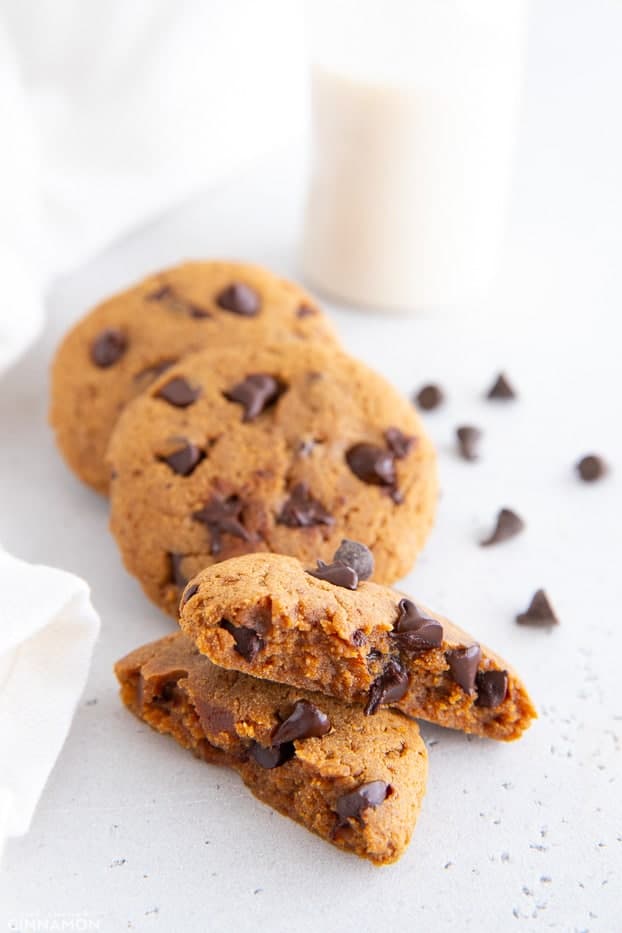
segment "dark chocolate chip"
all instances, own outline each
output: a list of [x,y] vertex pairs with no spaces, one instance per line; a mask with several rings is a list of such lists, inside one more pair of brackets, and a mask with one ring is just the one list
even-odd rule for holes
[[346,454],[346,460],[351,471],[364,482],[376,485],[394,486],[396,478],[395,471],[394,454],[378,446],[367,443],[359,443],[350,448]]
[[439,620],[423,615],[412,601],[407,599],[402,599],[399,604],[399,615],[392,632],[392,637],[399,647],[406,651],[421,652],[440,647],[443,640],[443,628]]
[[321,524],[330,525],[334,524],[334,519],[319,501],[312,496],[306,483],[298,483],[292,488],[289,499],[285,503],[277,519],[278,523],[291,527],[308,527]]
[[184,313],[194,318],[200,319],[212,317],[209,311],[199,306],[176,293],[173,287],[169,285],[164,285],[152,293],[146,296],[148,301],[154,301],[165,303],[168,309],[178,312]]
[[586,482],[591,482],[601,479],[607,472],[607,464],[600,456],[591,454],[584,457],[577,463],[576,468],[580,478]]
[[473,426],[459,426],[456,430],[459,452],[463,459],[470,461],[477,460],[479,455],[478,449],[482,434],[481,430]]
[[407,692],[409,685],[409,675],[398,659],[391,658],[382,673],[375,679],[370,688],[368,696],[368,701],[364,711],[365,715],[371,715],[376,712],[379,706],[399,701]]
[[233,495],[226,499],[213,498],[201,509],[193,512],[192,518],[206,525],[211,536],[211,554],[215,555],[220,553],[222,549],[221,535],[226,533],[246,541],[251,540],[251,536],[241,522],[239,518],[243,508],[243,501],[237,496]]
[[363,631],[358,629],[353,632],[351,637],[351,641],[353,645],[357,647],[361,647],[366,644],[367,638]]
[[199,590],[199,584],[191,584],[184,592],[180,603],[180,607],[183,607]]
[[435,384],[429,384],[422,387],[417,394],[415,399],[420,408],[424,410],[432,410],[440,406],[444,400],[444,394],[441,388]]
[[363,813],[369,808],[374,809],[381,805],[391,793],[391,788],[389,784],[379,780],[362,784],[353,790],[339,797],[336,803],[336,811],[341,824],[346,825],[349,819],[354,819],[363,825]]
[[446,652],[445,656],[452,675],[455,681],[465,692],[470,693],[474,690],[477,671],[481,656],[481,648],[477,643],[463,648],[453,649]]
[[171,552],[169,556],[171,574],[171,578],[175,585],[181,588],[185,587],[188,581],[181,569],[181,565],[184,558],[183,554]]
[[342,563],[336,563],[328,564],[318,559],[316,569],[306,571],[312,576],[316,578],[347,589],[356,590],[358,583],[358,575],[354,569]]
[[186,477],[192,474],[197,465],[204,459],[205,455],[202,450],[192,443],[188,442],[183,446],[166,455],[161,455],[157,458],[166,464],[177,474]]
[[476,678],[476,686],[478,695],[476,701],[476,705],[480,707],[491,708],[496,708],[503,702],[507,694],[508,680],[508,675],[507,671],[490,670],[478,672]]
[[384,433],[385,441],[388,447],[397,459],[401,459],[405,458],[416,443],[416,437],[404,434],[398,427],[388,427]]
[[260,302],[259,295],[251,288],[243,283],[235,282],[219,293],[216,299],[218,306],[224,309],[243,316],[254,316],[260,311]]
[[258,653],[264,646],[264,641],[254,629],[243,626],[236,626],[226,619],[222,619],[219,624],[219,627],[229,632],[234,639],[235,645],[234,644],[235,651],[243,657],[246,661],[250,663],[254,660]]
[[518,514],[509,509],[503,508],[498,514],[495,527],[491,534],[485,539],[480,542],[480,545],[485,547],[506,541],[516,536],[525,528],[525,524]]
[[176,407],[185,408],[194,403],[199,397],[201,393],[200,387],[193,387],[182,377],[175,377],[163,386],[155,393],[155,397],[161,398],[168,403]]
[[157,691],[152,698],[152,703],[158,705],[173,706],[180,702],[184,699],[184,692],[178,685],[177,680],[170,680],[162,683],[158,686]]
[[274,745],[279,745],[297,740],[301,740],[312,737],[321,737],[327,734],[331,728],[330,718],[314,704],[306,700],[299,700],[295,704],[291,714],[274,729],[271,739]]
[[295,756],[295,749],[293,743],[286,743],[281,745],[269,747],[265,747],[254,741],[249,750],[250,755],[263,769],[273,769],[282,765]]
[[393,502],[397,505],[401,505],[404,500],[404,495],[402,491],[394,487],[390,492],[390,496]]
[[361,543],[344,538],[333,556],[333,562],[345,564],[356,571],[359,581],[368,579],[373,575],[374,569],[374,559],[373,554],[367,546]]
[[134,375],[134,380],[137,382],[148,383],[154,381],[156,378],[179,361],[176,359],[166,359],[146,367]]
[[253,420],[269,406],[274,403],[283,392],[283,387],[273,376],[265,374],[252,374],[222,394],[230,401],[241,404],[244,410],[243,421],[248,422]]
[[303,318],[318,315],[318,310],[312,306],[306,303],[303,303],[297,308],[296,313],[296,317]]
[[107,329],[100,333],[95,339],[91,345],[90,355],[93,362],[100,368],[107,368],[115,364],[123,355],[127,348],[127,339],[121,330],[115,329]]
[[492,399],[508,400],[516,398],[516,393],[509,381],[507,377],[504,373],[500,373],[487,393],[487,398]]
[[534,595],[526,611],[517,615],[516,620],[519,624],[543,627],[559,624],[559,620],[547,595],[544,589],[539,589]]

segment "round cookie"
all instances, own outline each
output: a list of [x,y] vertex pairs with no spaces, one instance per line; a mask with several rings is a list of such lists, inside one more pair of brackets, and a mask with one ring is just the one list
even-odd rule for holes
[[58,349],[52,368],[50,419],[60,449],[69,467],[87,484],[104,493],[110,482],[104,456],[113,426],[125,405],[185,354],[207,346],[234,347],[244,340],[256,343],[279,339],[308,340],[337,343],[333,329],[306,291],[260,267],[240,262],[191,262],[160,272],[97,306],[73,327]]
[[408,572],[432,525],[437,493],[435,453],[415,410],[382,377],[341,351],[302,343],[195,353],[170,370],[124,410],[110,442],[111,488],[111,525],[128,571],[138,577],[148,596],[174,615],[185,582],[207,565],[247,552],[264,551],[293,555],[312,567],[317,557],[329,561],[344,537],[363,542],[374,551],[376,581],[390,583]]

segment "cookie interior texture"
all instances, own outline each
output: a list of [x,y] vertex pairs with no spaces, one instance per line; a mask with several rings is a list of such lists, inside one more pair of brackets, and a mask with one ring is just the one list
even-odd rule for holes
[[138,578],[148,596],[174,616],[184,583],[206,566],[243,553],[265,551],[293,555],[311,563],[318,557],[330,558],[344,537],[360,541],[373,549],[376,581],[392,582],[409,571],[429,532],[436,508],[437,486],[435,452],[412,405],[377,373],[340,351],[307,343],[210,350],[188,356],[124,409],[113,434],[108,456],[113,475],[111,490],[111,525],[128,571]]
[[183,594],[180,612],[180,626],[215,664],[263,678],[321,692],[365,707],[368,715],[387,704],[411,716],[462,731],[501,740],[518,739],[537,714],[525,687],[510,665],[453,623],[393,589],[370,582],[359,583],[355,591],[315,577],[297,559],[269,554],[247,555],[207,568],[194,579]]
[[369,720],[360,710],[326,697],[251,678],[237,672],[218,669],[180,632],[140,648],[118,662],[115,669],[121,685],[121,698],[128,708],[156,730],[169,734],[203,760],[235,768],[255,796],[335,845],[381,865],[398,859],[409,842],[424,794],[427,769],[426,751],[415,722],[387,710]]
[[186,263],[158,273],[103,302],[82,318],[66,335],[55,356],[52,369],[50,419],[60,451],[71,469],[86,483],[104,494],[109,486],[109,471],[104,458],[110,434],[124,406],[185,354],[206,346],[228,347],[247,342],[255,344],[271,339],[295,342],[318,341],[325,345],[337,343],[333,328],[315,302],[303,289],[256,265],[222,261]]

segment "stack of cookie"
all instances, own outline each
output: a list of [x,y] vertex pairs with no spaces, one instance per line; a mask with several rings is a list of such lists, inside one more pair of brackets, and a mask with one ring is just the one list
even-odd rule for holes
[[133,652],[116,666],[124,701],[137,714],[205,759],[235,766],[256,795],[338,845],[381,864],[399,858],[411,834],[425,786],[426,754],[414,717],[502,740],[517,738],[535,714],[529,698],[510,667],[455,626],[386,586],[410,570],[432,524],[436,499],[435,455],[414,408],[377,374],[344,353],[316,303],[298,287],[252,265],[206,262],[186,264],[155,276],[96,308],[72,329],[59,350],[53,367],[51,419],[65,460],[86,483],[111,496],[111,526],[126,565],[152,600],[176,618],[181,599],[181,632]]

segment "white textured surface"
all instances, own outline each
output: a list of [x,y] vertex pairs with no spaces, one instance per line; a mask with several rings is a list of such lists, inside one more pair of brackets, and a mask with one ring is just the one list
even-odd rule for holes
[[[126,241],[55,287],[49,301],[53,321],[40,344],[0,383],[0,421],[3,437],[0,465],[0,537],[13,552],[29,560],[55,563],[88,579],[104,626],[84,701],[27,837],[8,845],[0,888],[0,920],[9,930],[50,929],[56,915],[65,915],[65,929],[195,931],[428,930],[495,932],[500,930],[615,931],[620,929],[619,882],[622,872],[622,698],[618,687],[621,655],[622,440],[619,384],[622,286],[619,262],[622,138],[599,94],[621,84],[612,31],[590,36],[587,20],[571,13],[564,24],[573,42],[552,27],[532,43],[532,87],[511,232],[494,296],[478,318],[428,316],[413,320],[341,312],[334,315],[346,345],[409,391],[428,379],[441,381],[450,396],[446,407],[426,420],[439,447],[442,490],[438,522],[428,548],[405,587],[505,653],[525,676],[542,716],[521,742],[505,747],[424,726],[430,752],[429,790],[412,844],[399,865],[380,870],[340,853],[254,800],[234,775],[199,763],[177,746],[140,725],[120,707],[110,666],[123,653],[170,630],[170,622],[149,605],[123,569],[106,527],[106,503],[80,486],[60,464],[45,424],[46,369],[59,333],[92,302],[152,268],[187,255],[234,255],[261,261],[293,275],[300,181],[292,157],[254,171]],[[547,587],[563,623],[552,633],[519,628],[512,621],[538,586]],[[529,523],[523,537],[494,549],[480,549],[476,542],[503,504],[517,509]],[[590,488],[575,481],[571,464],[590,448],[605,454],[615,468],[607,480]],[[458,461],[451,436],[455,424],[473,422],[485,430],[480,464]],[[521,392],[520,401],[506,406],[483,402],[480,395],[498,368],[505,367]],[[579,48],[594,42],[591,70],[575,71]],[[548,73],[553,49],[558,75]]]

